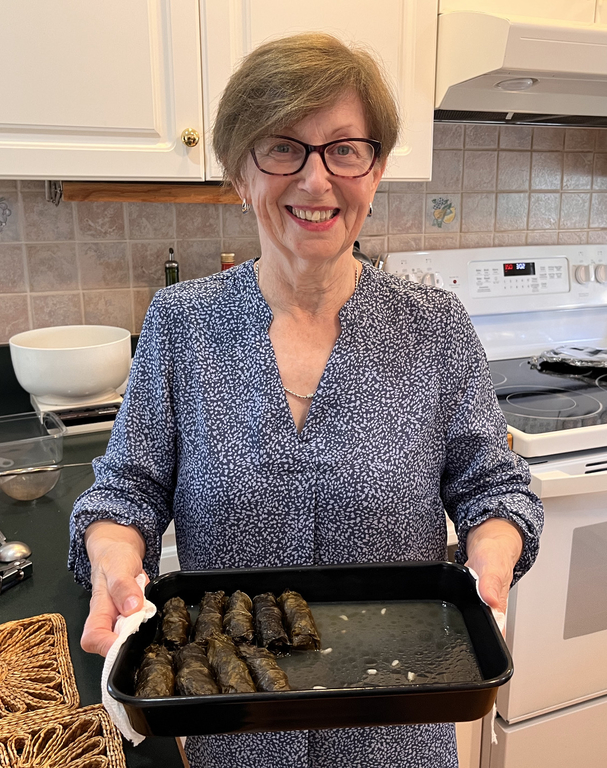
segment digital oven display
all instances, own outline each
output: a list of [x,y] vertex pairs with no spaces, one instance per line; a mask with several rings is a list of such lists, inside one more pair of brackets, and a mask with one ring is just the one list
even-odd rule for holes
[[535,275],[535,262],[519,262],[517,263],[504,263],[503,268],[504,276],[524,276]]

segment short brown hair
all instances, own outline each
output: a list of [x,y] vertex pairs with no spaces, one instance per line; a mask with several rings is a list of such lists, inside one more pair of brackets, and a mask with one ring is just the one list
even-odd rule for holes
[[399,123],[397,107],[386,78],[373,56],[360,47],[348,46],[333,36],[322,33],[304,33],[271,41],[256,48],[246,57],[231,77],[221,97],[213,131],[213,148],[224,169],[226,183],[241,181],[248,154],[256,140],[269,134],[276,133],[308,116],[315,111],[335,103],[336,94],[354,90],[362,101],[369,137],[382,143],[381,157],[385,159],[396,143]]

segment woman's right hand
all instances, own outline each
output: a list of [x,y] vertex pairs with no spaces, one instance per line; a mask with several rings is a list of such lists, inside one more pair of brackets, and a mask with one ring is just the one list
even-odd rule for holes
[[116,620],[120,614],[129,616],[143,607],[143,596],[140,588],[135,579],[143,570],[142,562],[145,554],[145,542],[139,530],[133,526],[124,526],[108,520],[102,520],[91,524],[87,529],[85,535],[85,544],[91,564],[92,593],[89,614],[84,626],[81,642],[81,646],[86,652],[95,653],[105,657],[117,637],[113,630]]

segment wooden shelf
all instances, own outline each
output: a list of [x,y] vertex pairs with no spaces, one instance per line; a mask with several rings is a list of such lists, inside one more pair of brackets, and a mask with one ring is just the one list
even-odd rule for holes
[[227,188],[217,184],[167,183],[96,182],[63,181],[63,200],[68,201],[137,202],[176,203],[239,204],[241,200],[233,188]]

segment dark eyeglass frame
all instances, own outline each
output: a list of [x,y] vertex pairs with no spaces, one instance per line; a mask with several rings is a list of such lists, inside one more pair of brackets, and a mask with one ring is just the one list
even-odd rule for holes
[[[320,145],[311,145],[285,135],[271,135],[266,138],[285,139],[300,145],[304,148],[305,152],[304,158],[300,166],[297,170],[287,173],[276,173],[265,170],[261,168],[256,157],[254,148],[250,149],[252,157],[257,168],[263,173],[268,175],[287,176],[294,175],[300,172],[303,168],[312,152],[319,152],[324,166],[328,173],[339,178],[349,178],[351,179],[364,177],[372,170],[381,152],[381,142],[367,138],[349,137],[331,141]],[[333,172],[328,166],[325,157],[325,152],[327,148],[333,145],[343,143],[350,141],[356,141],[368,143],[373,148],[374,154],[369,169],[363,173],[353,176],[347,176]]]

